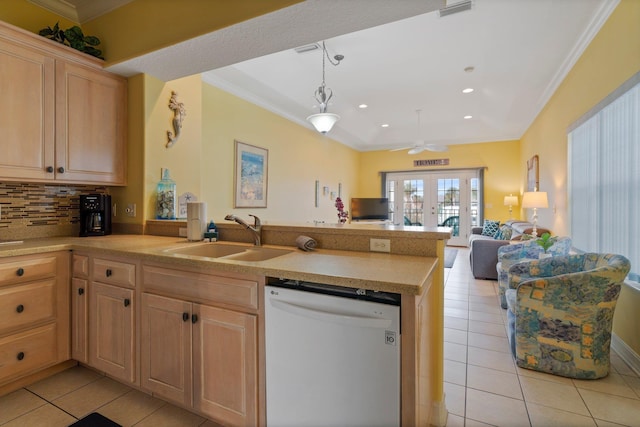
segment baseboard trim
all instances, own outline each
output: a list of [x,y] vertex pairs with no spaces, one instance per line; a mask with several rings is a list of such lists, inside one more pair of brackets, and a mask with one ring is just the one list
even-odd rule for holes
[[640,356],[636,353],[621,339],[614,333],[612,333],[611,347],[630,367],[636,374],[640,376]]
[[439,427],[445,427],[447,423],[448,413],[446,406],[445,399],[445,395],[443,392],[443,399],[440,401],[436,401],[432,402],[432,411],[430,423],[430,426]]

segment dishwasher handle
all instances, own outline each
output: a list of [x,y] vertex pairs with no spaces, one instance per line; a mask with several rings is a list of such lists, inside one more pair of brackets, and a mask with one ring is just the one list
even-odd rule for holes
[[392,323],[391,319],[354,315],[350,315],[345,313],[332,311],[315,307],[305,306],[275,299],[270,299],[270,302],[273,307],[292,314],[323,321],[337,323],[349,326],[375,328],[382,329],[386,329],[390,327]]

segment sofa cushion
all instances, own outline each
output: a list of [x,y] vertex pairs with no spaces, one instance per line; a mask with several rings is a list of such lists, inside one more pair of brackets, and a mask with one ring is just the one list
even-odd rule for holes
[[499,227],[499,221],[489,220],[485,220],[483,225],[483,229],[481,235],[485,236],[489,236],[491,237],[495,236],[498,231]]
[[512,236],[512,228],[507,225],[501,225],[498,232],[494,237],[495,239],[500,240],[510,240]]

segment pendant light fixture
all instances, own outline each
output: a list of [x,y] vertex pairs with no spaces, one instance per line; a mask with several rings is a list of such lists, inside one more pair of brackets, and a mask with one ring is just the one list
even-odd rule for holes
[[325,134],[330,131],[336,122],[340,119],[339,115],[327,112],[328,101],[332,98],[333,94],[331,89],[326,87],[325,80],[325,57],[332,65],[337,66],[344,57],[343,55],[335,55],[333,59],[329,57],[324,40],[322,43],[322,83],[315,92],[315,98],[319,104],[319,113],[308,116],[307,119],[315,128],[320,133]]

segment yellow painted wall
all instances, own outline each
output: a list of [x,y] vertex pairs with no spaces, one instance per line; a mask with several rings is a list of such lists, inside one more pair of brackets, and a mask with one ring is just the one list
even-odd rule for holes
[[[622,0],[616,9],[577,62],[558,89],[522,138],[522,149],[520,163],[524,166],[531,156],[538,154],[540,163],[540,190],[548,192],[550,209],[539,209],[539,222],[560,234],[568,234],[567,211],[567,128],[625,81],[640,70],[640,0]],[[526,169],[522,169],[521,179],[524,184]]]
[[[260,216],[264,220],[275,222],[310,222],[317,220],[337,223],[337,212],[330,194],[322,194],[322,187],[329,187],[330,191],[338,192],[338,184],[342,183],[343,199],[348,200],[355,190],[357,184],[359,153],[320,134],[308,127],[300,126],[264,109],[207,84],[203,84],[203,106],[202,197],[208,204],[208,213],[216,221],[222,220],[226,214],[233,213],[246,219],[249,213]],[[235,148],[234,140],[268,149],[268,208],[244,208],[234,209],[234,164]],[[315,180],[320,182],[319,207],[315,207]]]
[[42,29],[48,27],[53,27],[58,21],[61,28],[66,29],[76,24],[69,20],[61,17],[47,10],[37,6],[25,0],[2,0],[0,3],[0,20],[11,24],[37,34]]
[[[165,83],[150,76],[146,76],[145,93],[145,102],[148,113],[145,124],[144,187],[145,217],[149,219],[155,218],[156,194],[156,187],[161,177],[161,168],[168,168],[172,179],[176,182],[178,195],[188,192],[196,194],[200,194],[202,150],[202,86],[200,76],[196,75]],[[165,147],[168,141],[167,131],[173,132],[172,122],[174,115],[168,105],[173,90],[178,94],[177,101],[183,103],[186,111],[180,136],[177,142],[171,147]]]
[[[504,196],[512,193],[518,196],[520,189],[520,176],[522,165],[517,161],[520,157],[520,145],[518,141],[507,141],[503,142],[491,142],[476,144],[452,145],[447,152],[442,153],[430,152],[423,152],[417,155],[410,155],[403,151],[390,152],[386,151],[363,152],[360,156],[360,168],[358,190],[356,197],[380,197],[381,181],[379,172],[408,171],[417,171],[421,170],[438,171],[447,168],[453,169],[486,167],[485,174],[485,218],[504,221],[509,219],[508,207],[503,206]],[[440,159],[445,158],[450,159],[450,164],[443,167],[413,168],[413,160]],[[514,217],[517,217],[517,210],[514,210]]]

